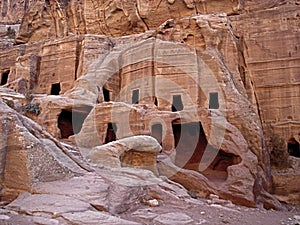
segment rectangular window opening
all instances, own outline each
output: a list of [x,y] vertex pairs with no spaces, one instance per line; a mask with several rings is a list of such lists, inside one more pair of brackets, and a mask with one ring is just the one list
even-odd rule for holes
[[210,93],[209,98],[209,109],[219,109],[219,105],[218,94],[217,92],[212,92],[214,93]]
[[60,83],[54,83],[56,84],[52,84],[51,89],[51,93],[49,94],[54,95],[59,95],[59,94],[61,90]]
[[162,124],[153,124],[151,127],[151,136],[155,138],[158,142],[161,146],[162,144],[162,137],[163,129]]
[[135,89],[134,91],[133,89],[132,96],[132,104],[138,104],[139,102],[139,89]]
[[181,95],[175,95],[173,96],[172,105],[172,112],[180,111],[183,110],[183,105],[181,97]]
[[110,91],[103,87],[103,94],[104,100],[105,102],[109,102],[110,100]]
[[10,71],[6,71],[2,74],[1,79],[1,85],[5,85],[8,81],[8,78]]
[[115,123],[108,123],[107,131],[105,141],[105,143],[108,143],[116,140],[116,137],[117,127]]

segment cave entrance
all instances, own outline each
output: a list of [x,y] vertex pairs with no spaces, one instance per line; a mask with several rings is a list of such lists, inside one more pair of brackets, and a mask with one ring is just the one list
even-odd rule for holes
[[174,138],[174,144],[176,151],[176,158],[175,162],[178,166],[186,168],[191,168],[195,167],[199,164],[201,159],[207,143],[203,129],[200,122],[197,122],[181,124],[179,120],[172,122],[172,126]]
[[162,134],[163,128],[161,124],[153,124],[151,127],[151,136],[155,138],[158,142],[161,146],[162,144]]
[[61,87],[60,83],[55,83],[51,85],[51,90],[50,94],[53,95],[59,95],[60,91],[61,91]]
[[173,96],[172,105],[172,112],[180,111],[183,110],[183,105],[181,95],[175,95]]
[[300,151],[299,142],[297,142],[295,138],[291,138],[290,140],[289,138],[288,145],[288,152],[290,156],[292,156],[300,158]]
[[8,77],[10,72],[9,70],[4,72],[3,72],[1,76],[1,85],[5,85],[8,81]]
[[105,143],[108,143],[116,140],[116,137],[117,127],[115,123],[108,123],[107,131],[106,134]]
[[210,164],[202,173],[205,176],[211,181],[219,182],[226,181],[227,177],[228,177],[227,168],[230,166],[238,164],[241,162],[241,158],[239,156],[229,153],[226,152],[220,149],[219,150],[212,147],[213,146],[208,146],[207,151],[215,152],[212,154],[216,155],[214,159]]
[[59,115],[58,118],[58,128],[60,129],[61,137],[62,138],[67,138],[72,135],[79,133],[82,127],[84,121],[88,115],[92,108],[93,107],[80,107],[78,108],[74,108],[69,110],[67,109],[63,109]]
[[[240,157],[233,154],[227,153],[221,150],[216,149],[209,145],[207,140],[202,126],[200,122],[185,123],[183,124],[178,120],[172,121],[172,126],[174,138],[174,142],[176,151],[175,164],[182,168],[199,171],[209,179],[212,181],[221,182],[226,180],[228,175],[227,172],[227,168],[232,165],[237,164],[241,161]],[[202,172],[198,170],[203,167],[199,165],[207,165]]]
[[104,100],[105,102],[109,102],[110,100],[110,91],[103,87],[103,94]]

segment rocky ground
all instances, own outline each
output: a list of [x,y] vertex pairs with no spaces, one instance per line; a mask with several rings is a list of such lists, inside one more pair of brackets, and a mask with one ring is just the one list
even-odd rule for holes
[[[299,206],[288,206],[287,209],[282,211],[268,210],[256,208],[249,208],[241,206],[231,205],[233,206],[226,206],[218,204],[210,204],[206,202],[210,200],[206,200],[202,199],[197,201],[191,202],[188,208],[178,206],[149,208],[140,209],[129,215],[126,216],[131,217],[139,217],[135,215],[137,214],[141,217],[147,216],[156,218],[152,221],[144,224],[209,224],[215,225],[224,224],[241,224],[250,225],[254,224],[269,225],[285,224],[294,225],[300,224],[300,210]],[[158,218],[155,214],[159,214]]]
[[190,199],[178,200],[177,204],[170,202],[157,201],[155,200],[131,205],[131,207],[128,211],[113,215],[106,212],[88,209],[90,206],[83,204],[81,201],[64,197],[58,198],[52,195],[36,195],[28,196],[11,204],[6,207],[2,207],[0,211],[0,224],[6,225],[41,224],[45,225],[68,224],[147,224],[155,224],[159,225],[166,224],[170,225],[197,224],[210,224],[214,225],[225,224],[239,224],[284,225],[295,225],[300,224],[300,206],[285,206],[282,211],[268,210],[260,208],[249,208],[241,206],[237,206],[221,200],[201,199]]

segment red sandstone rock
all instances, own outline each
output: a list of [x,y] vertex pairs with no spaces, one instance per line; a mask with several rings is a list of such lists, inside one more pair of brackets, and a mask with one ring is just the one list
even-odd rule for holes
[[141,136],[137,136],[129,137],[100,146],[94,148],[90,151],[85,156],[89,162],[96,164],[99,166],[115,167],[119,167],[124,166],[136,168],[142,168],[150,170],[154,173],[158,175],[156,164],[156,158],[157,154],[161,151],[161,147],[157,141],[152,137],[140,135]]
[[62,152],[62,146],[58,146],[54,139],[49,139],[50,135],[38,125],[33,122],[29,119],[17,113],[1,101],[1,131],[2,135],[1,146],[1,187],[2,185],[1,195],[3,200],[9,201],[17,197],[18,193],[22,191],[30,191],[34,183],[63,179],[73,174],[81,174],[84,170],[69,157]]
[[[145,1],[76,1],[64,2],[52,1],[26,2],[19,5],[25,9],[8,6],[6,1],[1,2],[1,19],[6,22],[16,21],[15,10],[19,10],[23,20],[15,41],[18,45],[11,47],[11,39],[2,43],[9,48],[0,53],[1,84],[22,93],[25,97],[8,94],[0,95],[6,103],[21,112],[24,106],[30,106],[25,114],[37,122],[56,138],[62,138],[77,144],[84,153],[88,148],[101,149],[108,146],[98,146],[116,139],[137,135],[152,135],[163,146],[163,152],[170,161],[159,163],[160,174],[172,178],[197,196],[206,196],[213,192],[238,204],[253,206],[262,205],[267,208],[281,207],[270,193],[274,184],[274,195],[281,201],[296,203],[299,196],[299,185],[296,181],[300,175],[290,170],[282,174],[274,169],[272,181],[268,147],[273,147],[268,141],[274,135],[284,138],[287,149],[297,155],[299,150],[299,88],[298,47],[299,8],[295,1],[225,1],[224,5],[216,1]],[[2,149],[18,147],[18,158],[13,151],[2,157],[8,164],[2,166],[8,174],[20,173],[20,180],[8,175],[3,178],[3,196],[9,200],[15,197],[20,190],[30,191],[36,177],[44,181],[64,178],[50,170],[42,170],[38,160],[29,160],[32,155],[48,163],[49,156],[58,169],[74,172],[69,166],[73,164],[89,170],[84,158],[71,157],[70,162],[50,157],[61,150],[68,155],[64,146],[36,124],[18,114],[11,117],[13,112],[3,105],[3,121],[9,121],[9,131],[4,123],[2,133],[12,139],[1,143]],[[151,161],[152,170],[156,171],[155,155],[131,151],[120,160],[135,167],[143,167]],[[121,168],[121,172],[117,170],[110,171],[100,170],[107,177],[124,182],[129,178],[123,178],[122,173],[140,173],[149,180],[157,182],[157,178],[150,172],[135,171],[130,168]],[[101,152],[117,169],[120,162]],[[82,220],[69,214],[65,218],[77,222]],[[116,206],[113,211],[121,212],[129,207]],[[131,189],[130,199],[140,192],[136,189]],[[36,147],[26,149],[27,143],[36,143]],[[220,14],[214,15],[199,15],[216,12]],[[19,137],[15,145],[10,144]],[[88,211],[92,218],[96,214]],[[121,187],[123,193],[129,190]],[[33,138],[28,131],[35,133]]]
[[[294,1],[283,0],[267,1],[262,2],[257,0],[251,1],[232,1],[226,0],[220,4],[218,0],[204,1],[178,0],[149,1],[145,0],[138,0],[122,1],[118,0],[110,1],[105,1],[99,0],[93,1],[89,0],[81,1],[61,1],[53,0],[51,1],[37,1],[33,4],[26,1],[21,5],[25,4],[19,19],[24,15],[20,29],[20,33],[16,39],[17,43],[25,43],[29,41],[35,41],[47,38],[56,38],[65,36],[69,34],[102,34],[110,36],[121,36],[140,33],[155,29],[164,22],[169,19],[173,19],[196,14],[210,14],[222,12],[229,14],[237,14],[242,12],[246,12],[265,9],[283,4],[293,3]],[[7,13],[2,15],[4,20],[8,20],[5,14],[13,14],[15,8],[7,8],[7,2],[3,1],[2,7]]]

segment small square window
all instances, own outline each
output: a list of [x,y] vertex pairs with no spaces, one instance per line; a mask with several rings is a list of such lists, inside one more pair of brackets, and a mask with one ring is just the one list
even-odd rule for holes
[[60,83],[54,83],[56,84],[52,84],[51,89],[51,95],[59,95],[59,94],[61,90]]
[[180,111],[183,110],[183,105],[181,97],[181,95],[175,95],[173,96],[172,107],[172,112]]
[[212,93],[210,93],[209,98],[209,108],[212,109],[219,109],[218,93],[216,92]]

